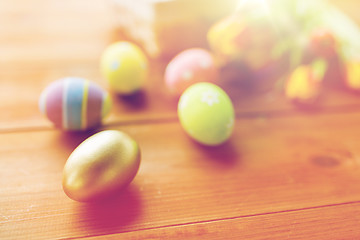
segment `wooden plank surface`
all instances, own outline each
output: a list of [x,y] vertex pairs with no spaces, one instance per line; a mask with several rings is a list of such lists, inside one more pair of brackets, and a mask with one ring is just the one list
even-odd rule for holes
[[105,203],[91,204],[77,203],[66,197],[61,188],[62,169],[68,156],[79,143],[95,132],[77,133],[64,133],[53,128],[39,112],[37,103],[40,92],[49,83],[58,78],[71,75],[86,77],[107,88],[98,70],[98,59],[105,46],[117,38],[110,5],[102,0],[92,1],[0,0],[0,221],[0,239],[72,239],[76,238],[125,239],[360,239],[360,134],[360,97],[331,85],[326,88],[319,106],[315,111],[303,111],[296,108],[284,98],[282,92],[274,89],[266,92],[241,90],[233,83],[223,83],[234,102],[237,114],[235,131],[230,141],[219,147],[211,148],[202,146],[189,139],[179,125],[176,115],[176,100],[167,94],[162,77],[166,62],[152,61],[150,79],[143,92],[131,98],[113,97],[115,103],[111,115],[106,121],[102,129],[117,129],[127,132],[139,142],[143,157],[139,173],[132,184],[123,192]]
[[[45,131],[10,133],[1,135],[1,195],[2,217],[1,228],[13,231],[4,231],[4,236],[17,238],[26,235],[36,238],[48,237],[53,238],[81,237],[89,235],[97,235],[142,229],[236,217],[354,202],[360,200],[360,183],[359,150],[357,146],[360,136],[352,134],[360,118],[359,113],[312,116],[312,118],[297,116],[277,117],[265,119],[238,119],[236,123],[236,132],[229,143],[218,148],[205,148],[193,142],[185,135],[177,122],[120,126],[112,128],[123,130],[138,140],[142,150],[143,156],[140,172],[128,190],[117,199],[101,205],[75,203],[64,195],[61,188],[61,170],[68,155],[86,135],[70,135],[55,131]],[[173,140],[168,142],[168,136],[172,136]],[[42,231],[46,225],[46,232]]]
[[[244,216],[240,218],[233,218],[207,222],[203,222],[188,224],[180,226],[169,226],[161,228],[141,230],[141,231],[103,236],[89,237],[83,239],[140,239],[174,239],[183,237],[190,240],[205,239],[254,239],[258,240],[269,239],[291,239],[295,240],[312,239],[358,239],[358,232],[353,230],[357,228],[360,221],[359,212],[359,203],[355,203],[338,206],[330,206],[322,207],[320,211],[318,208],[305,209],[294,211],[280,212],[269,214],[251,216]],[[322,219],[317,217],[322,214]],[[325,234],[327,232],[332,234]]]

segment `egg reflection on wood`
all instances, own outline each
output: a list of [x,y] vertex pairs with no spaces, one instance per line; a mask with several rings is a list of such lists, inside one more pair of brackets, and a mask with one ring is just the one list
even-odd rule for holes
[[77,147],[69,157],[64,167],[63,174],[63,191],[72,199],[78,201],[86,201],[99,200],[110,196],[127,186],[133,179],[138,171],[140,163],[140,151],[137,142],[128,135],[120,131],[114,130],[107,130],[98,133],[88,138]]
[[221,144],[228,140],[233,131],[234,125],[234,110],[232,102],[226,93],[219,87],[211,83],[198,83],[191,86],[187,89],[185,91],[180,98],[178,106],[178,114],[180,122],[184,130],[195,140],[202,144],[212,146]]
[[204,49],[198,48],[191,48],[183,51],[173,58],[167,66],[165,72],[165,83],[168,89],[172,94],[176,96],[180,96],[184,91],[187,88],[193,84],[200,82],[215,82],[218,77],[218,70],[213,55],[208,51]]
[[94,83],[82,78],[72,77],[68,77],[56,81],[52,83],[46,88],[43,91],[40,97],[39,104],[40,110],[58,128],[70,131],[84,130],[93,128],[99,125],[104,117],[110,112],[111,106],[111,100],[109,94],[100,87]]

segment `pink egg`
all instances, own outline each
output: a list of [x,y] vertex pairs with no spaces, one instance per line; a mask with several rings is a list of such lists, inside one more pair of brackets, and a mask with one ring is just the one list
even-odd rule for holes
[[215,82],[218,77],[218,70],[213,55],[208,51],[204,49],[196,48],[191,48],[183,51],[173,58],[168,65],[165,71],[165,83],[170,92],[174,95],[179,96],[184,92],[186,88],[195,83],[202,82]]

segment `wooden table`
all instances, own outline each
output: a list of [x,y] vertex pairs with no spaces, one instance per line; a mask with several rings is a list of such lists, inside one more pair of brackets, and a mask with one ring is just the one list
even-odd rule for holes
[[61,186],[62,169],[67,158],[74,148],[92,133],[65,133],[56,129],[40,114],[37,104],[39,95],[45,86],[56,79],[70,75],[88,78],[106,87],[98,68],[99,57],[104,48],[114,40],[114,22],[109,5],[100,0],[92,1],[2,0],[0,7],[0,239],[240,239],[360,239],[360,96],[349,93],[335,87],[328,87],[322,97],[318,108],[313,111],[299,110],[286,100],[280,91],[239,95],[236,91],[231,95],[237,112],[235,132],[229,142],[219,147],[210,148],[201,146],[188,138],[180,126],[176,114],[176,102],[167,95],[163,85],[164,63],[153,62],[149,81],[143,93],[131,98],[114,97],[114,105],[111,115],[100,129],[117,129],[127,132],[139,142],[142,153],[142,161],[139,173],[126,190],[104,203],[79,203],[71,200],[64,193]]

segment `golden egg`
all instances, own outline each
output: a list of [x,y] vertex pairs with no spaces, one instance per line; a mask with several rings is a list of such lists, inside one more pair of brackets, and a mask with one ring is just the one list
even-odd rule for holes
[[129,184],[133,179],[138,171],[140,163],[140,152],[139,147],[136,141],[126,134],[120,131],[114,130],[107,130],[95,134],[84,141],[71,153],[64,167],[63,174],[63,179],[62,183],[64,192],[72,199],[78,201],[88,201],[102,199],[120,190]]

